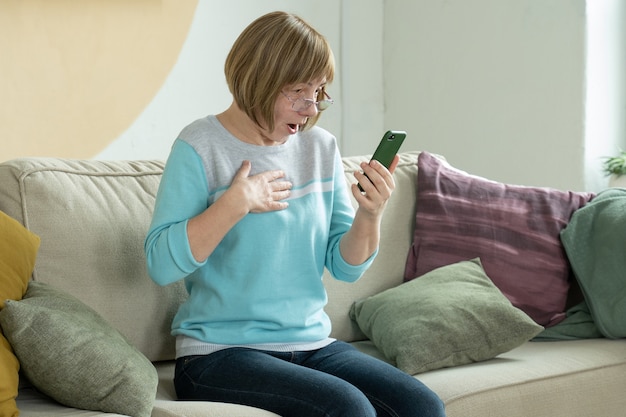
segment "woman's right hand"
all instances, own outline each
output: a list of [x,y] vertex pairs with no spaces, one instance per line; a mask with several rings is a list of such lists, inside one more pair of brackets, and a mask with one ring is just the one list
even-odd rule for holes
[[292,186],[291,182],[279,179],[284,178],[284,172],[280,170],[271,170],[250,176],[251,166],[250,161],[244,161],[235,176],[228,190],[202,213],[188,221],[187,232],[191,251],[194,257],[198,262],[202,262],[209,256],[232,227],[249,213],[258,213],[281,210],[288,208],[288,203],[284,200],[291,194],[290,190]]
[[244,201],[249,213],[259,213],[286,209],[289,204],[285,201],[291,194],[292,183],[288,181],[279,179],[286,177],[282,170],[275,170],[265,171],[252,176],[249,175],[251,170],[251,162],[246,160],[242,164],[234,179],[228,192],[237,193],[239,194],[240,201]]

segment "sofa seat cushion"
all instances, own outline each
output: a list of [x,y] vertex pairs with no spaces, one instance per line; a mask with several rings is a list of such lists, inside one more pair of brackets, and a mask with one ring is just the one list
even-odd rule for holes
[[30,387],[21,387],[19,391],[19,396],[17,400],[17,404],[20,411],[20,417],[129,417],[125,415],[114,413],[107,413],[100,411],[86,410],[65,406],[51,399],[47,396],[43,394],[31,385]]
[[[416,376],[436,392],[445,403],[448,417],[486,416],[529,417],[569,417],[579,415],[610,417],[622,415],[626,405],[623,389],[626,384],[626,340],[590,339],[592,340],[548,342],[528,342],[491,360],[452,368],[430,371]],[[228,404],[196,402],[179,402],[175,400],[173,383],[174,361],[154,363],[160,379],[152,417],[212,416],[247,417],[276,417],[276,415],[262,410]],[[106,414],[63,407],[53,402],[33,389],[26,388],[19,391],[18,404],[22,417],[123,417],[117,414]],[[382,360],[387,360],[371,341],[359,341],[352,344],[358,349]]]
[[[626,408],[626,398],[623,393],[626,382],[626,340],[589,339],[585,340],[548,342],[528,342],[508,352],[488,361],[432,371],[417,375],[419,379],[436,392],[445,403],[448,417],[484,416],[532,417],[558,417],[585,416],[611,417],[623,415]],[[385,360],[382,354],[369,340],[353,343],[359,350]]]
[[162,361],[155,364],[159,377],[159,384],[156,399],[151,417],[178,417],[176,416],[192,417],[279,417],[277,414],[264,410],[247,406],[215,402],[193,401],[177,401],[173,381],[175,366],[175,361]]

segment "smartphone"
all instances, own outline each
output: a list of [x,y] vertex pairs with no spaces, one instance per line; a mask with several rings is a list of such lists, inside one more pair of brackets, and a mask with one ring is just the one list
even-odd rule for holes
[[[383,136],[372,157],[373,160],[377,160],[387,168],[389,168],[393,160],[404,140],[406,136],[406,131],[400,131],[388,130]],[[358,184],[359,189],[363,191],[362,186]]]

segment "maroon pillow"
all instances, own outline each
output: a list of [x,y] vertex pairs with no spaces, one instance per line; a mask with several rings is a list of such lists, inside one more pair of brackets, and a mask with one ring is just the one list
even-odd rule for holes
[[564,318],[568,291],[573,275],[559,236],[574,212],[593,198],[594,194],[562,191],[549,188],[529,187],[503,184],[463,172],[426,152],[421,152],[418,158],[417,203],[414,239],[406,261],[405,282],[442,266],[479,257],[487,274],[512,304],[523,311],[539,324],[548,327],[558,323]]

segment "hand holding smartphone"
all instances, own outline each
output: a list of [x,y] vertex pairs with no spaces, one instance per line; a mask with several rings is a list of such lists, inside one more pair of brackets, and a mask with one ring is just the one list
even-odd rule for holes
[[[398,131],[388,130],[383,136],[371,159],[376,160],[389,169],[398,151],[406,136],[406,131]],[[364,191],[359,183],[358,185],[359,189],[362,193]]]

